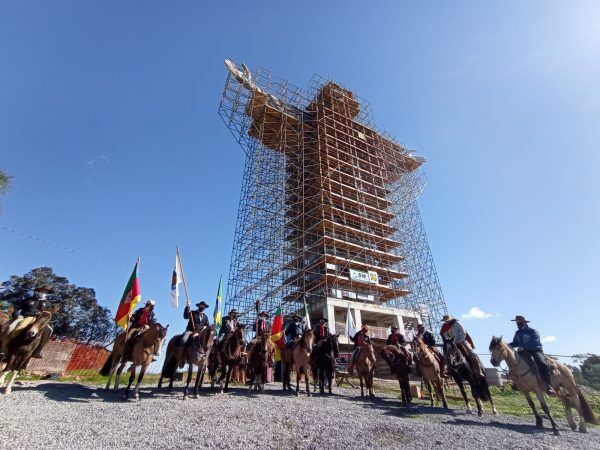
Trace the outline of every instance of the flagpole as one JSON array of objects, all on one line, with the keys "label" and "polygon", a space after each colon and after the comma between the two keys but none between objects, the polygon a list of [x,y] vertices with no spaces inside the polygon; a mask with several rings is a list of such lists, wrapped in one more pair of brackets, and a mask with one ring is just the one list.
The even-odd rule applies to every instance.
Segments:
[{"label": "flagpole", "polygon": [[191,305],[188,293],[187,285],[185,277],[184,270],[180,256],[178,246],[176,246],[176,251],[177,257],[181,270],[182,279],[186,296],[186,300],[187,302],[186,304],[189,309],[190,313],[190,317],[192,324],[192,328],[195,333],[196,329],[193,316],[191,309]]},{"label": "flagpole", "polygon": [[[127,317],[127,327],[125,332],[125,336],[124,345],[128,342],[131,336],[130,335],[130,329],[131,331],[130,322],[131,317],[132,313],[131,308],[130,306]],[[139,277],[139,268],[141,259],[142,258],[138,256],[134,269],[136,270],[136,277]],[[126,359],[126,352],[123,352],[123,354],[121,360],[122,364]]]}]

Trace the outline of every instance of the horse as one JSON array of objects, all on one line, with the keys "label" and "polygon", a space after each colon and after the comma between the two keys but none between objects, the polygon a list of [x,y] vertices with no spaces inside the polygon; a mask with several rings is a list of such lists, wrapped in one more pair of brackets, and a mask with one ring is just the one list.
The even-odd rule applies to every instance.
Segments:
[{"label": "horse", "polygon": [[6,377],[10,373],[9,379],[5,386],[4,393],[8,396],[12,391],[12,385],[16,378],[19,371],[25,369],[33,353],[39,344],[43,331],[52,318],[52,313],[47,311],[42,311],[37,314],[32,322],[21,330],[18,334],[10,339],[7,348],[6,363],[2,369],[0,376],[0,386],[3,385]]},{"label": "horse", "polygon": [[303,332],[301,337],[294,343],[292,349],[285,346],[282,348],[283,390],[291,390],[291,386],[290,382],[292,367],[296,372],[296,386],[295,395],[299,396],[299,384],[303,373],[305,377],[307,395],[310,396],[309,378],[310,364],[310,354],[314,335],[312,329],[308,329]]},{"label": "horse", "polygon": [[106,384],[106,390],[110,389],[110,383],[116,368],[115,391],[119,388],[121,374],[127,363],[131,360],[130,375],[124,398],[129,399],[130,389],[135,378],[137,366],[142,366],[139,375],[134,391],[134,399],[139,399],[139,387],[144,376],[146,370],[152,361],[153,357],[159,355],[167,335],[168,325],[164,328],[161,324],[157,323],[152,325],[144,332],[140,336],[132,337],[126,341],[127,332],[122,333],[116,338],[113,346],[113,350],[100,371],[100,375],[109,377]]},{"label": "horse", "polygon": [[325,394],[325,378],[327,378],[328,386],[328,393],[332,395],[332,381],[334,378],[335,360],[339,355],[339,334],[333,334],[328,337],[318,342],[314,347],[311,356],[311,363],[313,375],[313,382],[315,385],[315,393],[316,391],[316,384],[318,379],[319,389],[321,394]]},{"label": "horse", "polygon": [[[487,380],[477,369],[472,367],[463,354],[452,341],[446,341],[444,347],[445,358],[447,362],[448,372],[452,377],[457,385],[466,404],[468,413],[472,411],[464,386],[465,381],[471,386],[471,393],[476,402],[478,412],[478,416],[482,416],[484,411],[482,401],[489,401],[491,405],[493,414],[496,415],[497,411],[493,403],[493,401]],[[479,360],[480,366],[483,366]]]},{"label": "horse", "polygon": [[360,382],[361,390],[361,397],[364,397],[364,387],[366,387],[369,397],[374,399],[373,384],[374,373],[376,366],[376,356],[373,344],[369,342],[362,345],[355,357],[354,362],[354,366]]},{"label": "horse", "polygon": [[2,343],[11,321],[12,311],[14,310],[11,308],[7,311],[0,311],[0,349],[2,344]]},{"label": "horse", "polygon": [[[502,361],[506,361],[509,369],[509,378],[524,396],[533,412],[536,420],[536,428],[543,428],[542,418],[538,413],[530,394],[531,392],[535,394],[544,412],[550,421],[555,435],[560,435],[559,431],[545,400],[545,385],[538,377],[537,372],[529,362],[502,340],[502,337],[493,337],[489,347],[491,354],[491,362],[493,366],[498,367]],[[565,409],[565,414],[571,430],[575,431],[577,427],[572,412],[573,407],[577,410],[579,417],[579,431],[583,433],[587,432],[586,422],[592,424],[600,424],[600,419],[596,417],[589,403],[576,383],[571,372],[568,367],[556,360],[548,358],[547,362],[551,373],[551,383]]]},{"label": "horse", "polygon": [[259,339],[256,339],[248,353],[248,363],[247,361],[248,370],[251,374],[250,377],[249,390],[259,390],[262,394],[264,391],[264,384],[266,381],[266,376],[269,365],[274,359],[275,351],[275,345],[270,339],[267,333],[261,335]]},{"label": "horse", "polygon": [[395,374],[399,384],[403,404],[412,404],[412,397],[410,391],[410,385],[409,378],[411,363],[411,357],[408,351],[402,351],[397,345],[386,345],[379,353],[389,366],[392,373]]},{"label": "horse", "polygon": [[[214,387],[215,382],[221,385],[220,392],[228,392],[230,379],[233,367],[240,364],[243,358],[243,354],[242,350],[244,342],[244,326],[238,325],[232,335],[218,346],[213,346],[213,350],[209,359],[209,374],[211,381],[211,387]],[[216,374],[219,368],[221,369],[221,375],[217,381]],[[225,384],[223,387],[222,382],[225,377]]]},{"label": "horse", "polygon": [[443,385],[443,380],[439,364],[432,350],[425,344],[420,336],[418,336],[412,341],[415,348],[415,359],[418,369],[422,376],[425,384],[428,390],[432,408],[434,405],[434,400],[433,389],[435,391],[438,401],[441,399],[444,410],[449,408],[448,407]]},{"label": "horse", "polygon": [[192,378],[194,365],[198,367],[194,388],[194,398],[198,398],[198,391],[200,379],[203,375],[205,370],[208,357],[212,348],[213,343],[214,327],[204,327],[199,331],[192,333],[189,337],[185,345],[181,345],[181,341],[182,335],[174,336],[169,342],[158,385],[159,390],[162,386],[162,382],[163,378],[169,378],[169,390],[173,389],[173,378],[178,367],[182,368],[187,362],[188,366],[188,371],[185,389],[183,399],[187,399],[190,382]]}]

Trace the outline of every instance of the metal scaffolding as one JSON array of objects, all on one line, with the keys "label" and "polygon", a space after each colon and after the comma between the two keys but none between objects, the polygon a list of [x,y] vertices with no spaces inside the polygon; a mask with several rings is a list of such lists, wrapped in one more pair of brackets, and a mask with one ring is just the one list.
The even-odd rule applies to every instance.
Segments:
[{"label": "metal scaffolding", "polygon": [[417,197],[426,184],[421,167],[424,160],[375,128],[369,104],[339,84],[314,76],[307,90],[300,89],[262,69],[253,71],[226,61],[229,71],[218,113],[245,152],[246,158],[225,305],[227,311],[232,308],[247,312],[248,322],[254,319],[254,301],[260,300],[262,309],[273,312],[280,305],[284,313],[299,311],[307,304],[310,310],[328,297],[409,309],[417,312],[432,329],[447,311],[417,204]]}]

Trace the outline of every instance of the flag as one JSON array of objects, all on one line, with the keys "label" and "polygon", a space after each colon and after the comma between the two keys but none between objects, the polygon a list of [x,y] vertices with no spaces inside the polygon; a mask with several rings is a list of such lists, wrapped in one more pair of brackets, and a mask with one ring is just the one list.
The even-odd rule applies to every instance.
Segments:
[{"label": "flag", "polygon": [[220,277],[218,289],[215,306],[213,317],[214,322],[215,330],[218,333],[220,327],[222,322],[221,302],[222,300],[222,288],[221,277]]},{"label": "flag", "polygon": [[353,337],[356,333],[356,329],[354,321],[351,312],[350,308],[348,305],[346,322],[345,329],[345,333],[348,338]]},{"label": "flag", "polygon": [[280,349],[284,346],[283,320],[283,316],[281,311],[281,307],[279,306],[276,311],[272,324],[271,329],[271,334],[270,339],[276,345],[275,361],[281,361],[281,353]]},{"label": "flag", "polygon": [[175,265],[173,270],[171,286],[171,304],[174,308],[178,308],[179,289],[179,285],[183,279],[179,254],[177,250],[176,254]]},{"label": "flag", "polygon": [[130,316],[135,307],[141,300],[141,292],[138,275],[138,271],[139,259],[138,259],[131,275],[119,304],[115,318],[115,322],[121,327],[126,330],[127,329]]},{"label": "flag", "polygon": [[308,329],[311,329],[310,316],[309,318],[308,308],[306,302],[306,300],[304,300],[304,309],[305,315],[304,320]]}]

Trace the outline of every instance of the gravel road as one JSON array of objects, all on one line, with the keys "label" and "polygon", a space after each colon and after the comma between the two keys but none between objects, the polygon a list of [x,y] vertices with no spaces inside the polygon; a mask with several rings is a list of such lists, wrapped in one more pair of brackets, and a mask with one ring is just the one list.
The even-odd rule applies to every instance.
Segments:
[{"label": "gravel road", "polygon": [[586,435],[570,431],[566,423],[560,423],[562,435],[555,438],[549,429],[537,430],[532,426],[533,420],[523,420],[510,416],[485,416],[467,415],[464,410],[447,411],[428,407],[403,408],[390,396],[381,396],[372,401],[361,400],[356,390],[336,389],[337,395],[326,397],[316,395],[312,397],[284,395],[278,385],[271,385],[263,395],[249,395],[246,389],[234,388],[230,393],[220,395],[205,391],[200,398],[183,401],[180,390],[170,393],[149,388],[141,389],[141,401],[124,401],[121,394],[105,391],[101,388],[54,382],[37,382],[15,386],[12,396],[0,396],[0,449],[81,449],[128,448],[139,449],[216,448],[317,448],[321,449],[422,448],[430,447],[484,449],[529,448],[600,449],[600,429],[592,427]]}]

